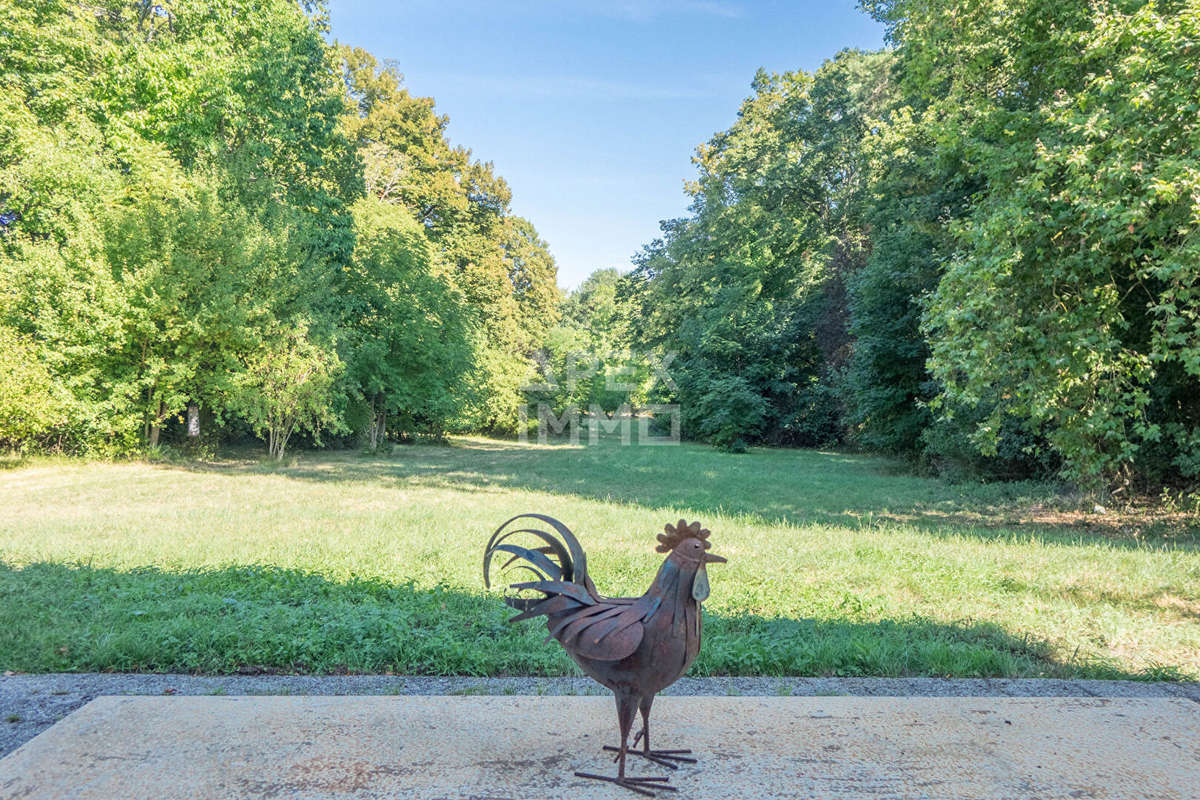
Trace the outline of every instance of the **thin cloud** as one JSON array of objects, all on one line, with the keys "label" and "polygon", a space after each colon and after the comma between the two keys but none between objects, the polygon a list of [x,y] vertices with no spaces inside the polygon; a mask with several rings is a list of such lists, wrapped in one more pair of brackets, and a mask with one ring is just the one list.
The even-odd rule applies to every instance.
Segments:
[{"label": "thin cloud", "polygon": [[730,3],[716,2],[688,2],[680,3],[682,10],[727,18],[737,18],[742,16],[743,12],[741,7]]},{"label": "thin cloud", "polygon": [[583,99],[595,101],[661,101],[699,99],[712,96],[712,91],[699,88],[677,87],[661,87],[636,83],[566,76],[538,76],[446,75],[441,78],[465,88],[484,90],[493,95],[523,99],[555,99],[562,100]]},{"label": "thin cloud", "polygon": [[[666,17],[705,16],[723,19],[735,19],[745,16],[745,10],[741,4],[727,0],[511,0],[502,6],[506,14],[516,13],[536,16],[577,14],[606,17],[642,23]],[[409,5],[420,4],[428,9],[435,8],[443,10],[451,6],[463,11],[496,13],[497,3],[478,0],[410,0]]]},{"label": "thin cloud", "polygon": [[677,15],[697,15],[714,16],[727,19],[742,17],[742,9],[734,4],[717,0],[632,0],[628,2],[602,2],[592,6],[590,10],[604,15],[617,17],[640,22],[652,20],[662,16]]}]

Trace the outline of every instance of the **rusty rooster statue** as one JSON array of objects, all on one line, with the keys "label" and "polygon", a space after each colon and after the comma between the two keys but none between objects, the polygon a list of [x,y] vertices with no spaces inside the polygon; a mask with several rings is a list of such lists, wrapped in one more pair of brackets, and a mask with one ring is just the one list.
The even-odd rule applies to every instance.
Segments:
[{"label": "rusty rooster statue", "polygon": [[[650,746],[649,717],[654,696],[682,676],[695,659],[701,646],[701,603],[710,595],[706,564],[726,562],[724,558],[709,554],[709,533],[699,522],[668,524],[658,537],[657,552],[669,553],[649,590],[639,598],[609,598],[599,595],[587,572],[586,556],[576,537],[558,520],[539,514],[522,514],[506,522],[492,535],[484,555],[484,583],[491,587],[489,572],[493,558],[501,553],[507,560],[502,567],[527,570],[538,580],[510,584],[512,589],[540,591],[541,597],[505,597],[507,604],[522,612],[508,621],[513,622],[545,615],[550,636],[554,637],[585,673],[615,693],[621,746],[604,748],[617,753],[618,773],[613,777],[576,772],[576,776],[608,781],[643,795],[654,796],[650,789],[674,791],[665,778],[626,776],[626,754],[636,755],[675,770],[677,762],[694,762],[686,750],[654,750]],[[636,714],[640,708],[643,727],[630,746],[628,738]],[[519,533],[538,542],[536,547],[527,548],[508,542]]]}]

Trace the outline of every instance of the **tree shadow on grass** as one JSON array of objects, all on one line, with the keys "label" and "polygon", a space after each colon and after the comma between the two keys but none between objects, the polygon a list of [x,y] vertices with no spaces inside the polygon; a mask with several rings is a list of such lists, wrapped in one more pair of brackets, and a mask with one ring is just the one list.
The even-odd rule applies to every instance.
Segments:
[{"label": "tree shadow on grass", "polygon": [[[580,674],[555,642],[543,643],[545,628],[536,622],[505,624],[512,612],[496,597],[443,586],[432,588],[375,579],[335,581],[314,573],[263,566],[242,566],[174,572],[151,568],[125,570],[46,562],[21,567],[0,563],[0,669],[24,672],[333,673],[375,673],[479,676]],[[1156,679],[1183,677],[1169,670],[1135,673],[1108,662],[1060,661],[1049,643],[986,623],[947,624],[927,619],[881,620],[768,618],[748,613],[705,614],[705,643],[692,675],[1009,677],[1032,676]]]},{"label": "tree shadow on grass", "polygon": [[15,470],[27,466],[31,463],[31,459],[27,456],[20,454],[6,453],[0,452],[0,471],[11,470]]},{"label": "tree shadow on grass", "polygon": [[702,514],[739,515],[769,524],[842,526],[856,529],[906,523],[930,533],[995,538],[1101,539],[1118,547],[1142,548],[1148,543],[1166,543],[1190,549],[1200,545],[1200,517],[1186,514],[1147,516],[1094,515],[1054,509],[1063,500],[1054,484],[954,484],[904,473],[886,459],[845,453],[790,449],[758,449],[747,455],[724,453],[703,445],[686,444],[672,447],[624,446],[606,441],[594,446],[536,445],[461,438],[449,446],[398,447],[392,456],[367,456],[352,452],[304,454],[288,467],[251,461],[197,462],[172,466],[188,470],[234,474],[265,473],[302,481],[358,483],[402,487],[426,487],[501,493],[513,489],[572,495],[607,502],[674,511],[686,508]]}]

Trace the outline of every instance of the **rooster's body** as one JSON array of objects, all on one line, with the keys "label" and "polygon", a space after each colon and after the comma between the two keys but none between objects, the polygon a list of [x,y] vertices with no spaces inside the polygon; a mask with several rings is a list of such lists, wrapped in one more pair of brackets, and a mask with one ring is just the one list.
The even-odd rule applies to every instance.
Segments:
[{"label": "rooster's body", "polygon": [[[616,778],[577,773],[582,776],[609,780],[637,792],[650,795],[648,788],[670,789],[662,778],[639,779],[625,777],[625,756],[629,751],[674,769],[673,762],[693,760],[680,755],[687,752],[650,749],[648,719],[654,696],[684,674],[699,653],[702,629],[700,605],[710,592],[705,565],[725,560],[707,553],[709,532],[682,520],[659,535],[659,552],[670,552],[650,589],[639,598],[610,598],[599,595],[587,573],[586,556],[574,535],[560,522],[544,515],[528,514],[509,519],[493,536],[484,554],[484,580],[490,586],[489,569],[493,557],[499,553],[510,555],[505,566],[514,565],[537,576],[538,580],[511,584],[511,588],[540,591],[542,598],[507,597],[505,602],[521,611],[511,622],[546,615],[548,630],[586,674],[613,691],[617,701],[621,740],[618,752],[619,772]],[[643,716],[642,752],[628,750],[627,740],[638,709]],[[506,541],[518,534],[534,537],[541,543],[529,549]],[[550,527],[553,532],[531,527],[508,528],[514,521],[534,519]]]}]

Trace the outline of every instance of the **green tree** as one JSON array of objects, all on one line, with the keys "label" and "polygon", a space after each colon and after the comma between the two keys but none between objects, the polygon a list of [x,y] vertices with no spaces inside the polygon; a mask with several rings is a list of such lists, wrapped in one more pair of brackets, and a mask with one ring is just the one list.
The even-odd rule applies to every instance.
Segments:
[{"label": "green tree", "polygon": [[114,2],[86,10],[74,3],[0,4],[0,27],[5,31],[0,66],[13,81],[0,103],[0,273],[0,319],[33,343],[52,380],[72,397],[70,432],[82,449],[119,450],[156,442],[161,426],[191,400],[205,402],[220,417],[242,358],[257,346],[261,329],[301,316],[328,327],[328,274],[353,243],[344,205],[361,187],[361,172],[354,149],[339,128],[346,101],[317,15],[311,18],[297,4],[280,0],[248,8],[235,1],[195,5]]},{"label": "green tree", "polygon": [[631,280],[643,323],[637,335],[643,346],[674,354],[673,373],[678,389],[668,395],[681,405],[684,433],[738,447],[758,441],[814,445],[838,441],[842,435],[841,411],[836,386],[850,350],[846,282],[861,267],[868,251],[858,199],[863,189],[861,143],[869,121],[888,105],[889,54],[846,51],[814,73],[757,74],[752,97],[743,103],[736,123],[697,150],[698,180],[688,188],[693,198],[692,218],[664,224],[664,239],[643,251]]},{"label": "green tree", "polygon": [[42,361],[36,343],[5,326],[0,325],[0,448],[11,450],[24,450],[36,445],[54,446],[47,438],[55,430],[64,431],[69,426],[70,401]]},{"label": "green tree", "polygon": [[506,218],[507,235],[504,241],[506,257],[509,267],[509,281],[517,305],[524,341],[519,343],[522,353],[530,353],[541,344],[547,332],[559,320],[561,296],[557,283],[557,267],[546,242],[542,240],[531,222],[517,215]]},{"label": "green tree", "polygon": [[66,410],[45,434],[70,451],[105,449],[127,443],[122,430],[105,414],[105,398],[98,390],[97,359],[104,351],[104,338],[117,322],[109,312],[116,300],[102,256],[103,238],[99,222],[110,198],[119,192],[123,179],[117,157],[105,142],[103,128],[90,117],[95,105],[89,98],[95,74],[102,73],[113,48],[97,34],[95,16],[77,13],[73,3],[61,2],[23,4],[0,2],[0,27],[5,41],[0,50],[0,72],[6,76],[6,91],[0,94],[0,325],[14,332],[24,354],[42,366],[33,368],[51,381],[53,395],[64,398]]},{"label": "green tree", "polygon": [[[281,453],[293,429],[342,428],[367,405],[377,434],[388,417],[401,431],[439,433],[449,426],[511,426],[533,351],[557,318],[554,259],[530,222],[509,214],[509,189],[489,166],[449,143],[432,101],[408,96],[393,68],[381,68],[367,53],[329,45],[325,3],[288,0],[147,3],[107,0],[86,7],[64,0],[23,4],[0,1],[0,71],[8,80],[0,101],[0,325],[32,362],[26,378],[45,388],[44,404],[8,414],[6,441],[33,437],[71,451],[116,452],[157,444],[163,430],[201,404],[218,424],[243,411],[270,437],[272,453]],[[247,399],[248,387],[271,388],[276,408],[284,402],[263,354],[274,349],[288,365],[313,364],[295,422]],[[337,372],[338,349],[351,369],[330,388],[325,378]]]},{"label": "green tree", "polygon": [[1196,234],[1197,115],[1189,112],[1200,96],[1189,45],[1197,36],[1200,13],[1195,3],[1057,3],[1029,0],[1015,4],[897,2],[873,7],[892,26],[908,88],[929,105],[939,152],[958,152],[982,180],[968,214],[951,229],[955,248],[929,305],[924,328],[931,343],[931,372],[942,383],[945,405],[989,409],[974,430],[976,441],[986,452],[995,449],[1006,419],[1015,419],[1046,436],[1070,477],[1090,485],[1122,486],[1135,475],[1160,481],[1195,477],[1197,432],[1195,332]]},{"label": "green tree", "polygon": [[105,227],[106,259],[121,305],[113,311],[120,322],[100,363],[104,379],[103,390],[113,403],[120,396],[137,412],[149,446],[157,446],[161,425],[179,416],[189,404],[204,405],[221,417],[233,393],[245,356],[261,346],[261,332],[289,315],[306,299],[293,297],[298,277],[311,253],[295,242],[296,232],[282,217],[269,224],[248,214],[241,207],[221,201],[213,187],[168,173],[157,186],[151,176],[137,176],[134,188],[118,203]]},{"label": "green tree", "polygon": [[216,0],[204,3],[150,3],[109,0],[106,14],[96,16],[100,35],[112,43],[114,61],[106,64],[95,91],[98,112],[111,139],[134,136],[163,144],[185,170],[203,169],[220,174],[222,195],[254,211],[281,203],[292,210],[317,257],[312,265],[345,262],[354,244],[348,206],[363,190],[362,166],[353,143],[342,126],[347,101],[333,49],[325,42],[324,2]]},{"label": "green tree", "polygon": [[354,205],[356,246],[351,268],[343,275],[341,288],[347,325],[343,346],[349,392],[367,411],[366,439],[373,450],[386,437],[389,417],[396,433],[440,435],[449,428],[470,399],[465,394],[464,379],[472,368],[475,351],[474,334],[460,295],[436,266],[435,253],[422,228],[403,208],[374,198],[365,198]]},{"label": "green tree", "polygon": [[297,431],[306,431],[318,437],[323,427],[335,427],[340,423],[334,412],[334,396],[338,374],[343,366],[333,350],[314,343],[303,325],[281,331],[267,337],[261,348],[247,355],[239,393],[234,400],[235,406],[259,436],[266,436],[269,456],[277,460],[282,459],[289,441]]},{"label": "green tree", "polygon": [[870,231],[870,252],[862,268],[850,278],[850,331],[854,341],[844,384],[849,423],[855,440],[869,449],[916,457],[926,445],[921,438],[934,419],[927,405],[938,395],[938,385],[925,367],[930,352],[921,326],[925,297],[935,289],[942,273],[941,264],[953,245],[944,221],[961,217],[977,184],[963,172],[959,159],[939,157],[927,120],[907,106],[892,110],[874,132],[864,138],[864,158],[869,176],[862,212]]},{"label": "green tree", "polygon": [[548,403],[558,416],[571,406],[587,414],[595,410],[611,415],[625,407],[630,411],[646,401],[646,390],[650,374],[649,365],[643,354],[629,351],[631,307],[622,293],[623,277],[614,267],[595,271],[561,301],[561,321],[545,334],[543,347],[537,355],[540,373],[534,384],[539,388],[526,394],[531,403]]},{"label": "green tree", "polygon": [[447,117],[436,114],[432,99],[414,97],[404,88],[397,68],[381,64],[362,49],[340,47],[342,73],[353,105],[344,125],[365,159],[368,190],[377,198],[403,207],[424,226],[455,287],[461,292],[482,333],[472,381],[473,411],[462,418],[467,425],[504,430],[515,426],[521,386],[529,375],[531,356],[555,317],[557,301],[556,273],[550,253],[530,223],[509,214],[511,193],[506,183],[494,173],[490,164],[473,160],[469,149],[451,146],[446,137]]}]

